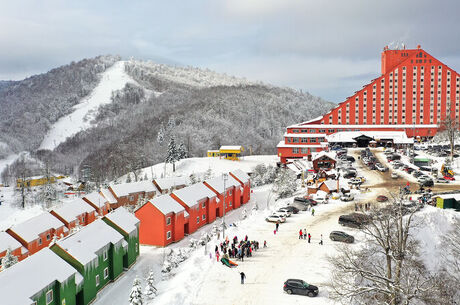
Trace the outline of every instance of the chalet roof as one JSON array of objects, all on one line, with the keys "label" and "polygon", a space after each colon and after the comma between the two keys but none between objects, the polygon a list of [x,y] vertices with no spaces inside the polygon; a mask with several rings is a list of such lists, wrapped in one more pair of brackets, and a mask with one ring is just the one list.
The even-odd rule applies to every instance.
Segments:
[{"label": "chalet roof", "polygon": [[115,210],[105,215],[104,217],[108,219],[128,234],[136,230],[137,230],[137,224],[139,224],[139,219],[135,217],[132,213],[128,212],[124,207],[120,207]]},{"label": "chalet roof", "polygon": [[34,240],[39,238],[39,234],[51,229],[57,229],[63,227],[64,223],[49,213],[45,212],[27,220],[21,223],[15,225],[9,228],[17,234],[27,242],[30,242]]},{"label": "chalet roof", "polygon": [[[113,195],[108,189],[103,189],[100,191],[103,197],[111,204],[116,204],[118,202],[116,198]],[[91,202],[93,202],[92,200]]]},{"label": "chalet roof", "polygon": [[324,184],[330,191],[334,191],[337,190],[337,181],[335,180],[327,180],[321,183]]},{"label": "chalet roof", "polygon": [[95,212],[96,210],[82,199],[78,198],[70,202],[65,203],[62,207],[52,210],[66,221],[69,223],[77,218],[77,216],[87,213]]},{"label": "chalet roof", "polygon": [[223,145],[225,146],[221,146],[219,150],[221,151],[224,150],[224,151],[229,150],[238,150],[243,151],[243,146],[233,145],[234,146],[230,145]]},{"label": "chalet roof", "polygon": [[181,189],[173,192],[173,194],[183,201],[188,207],[192,207],[196,205],[199,201],[205,198],[211,198],[216,196],[216,194],[206,186],[200,182]]},{"label": "chalet roof", "polygon": [[[215,190],[219,193],[223,193],[224,191],[224,181],[222,175],[220,175],[210,179],[204,181],[208,184]],[[225,188],[227,189],[232,187],[241,186],[241,184],[235,179],[231,176],[230,175],[226,176],[228,177],[225,183]]]},{"label": "chalet roof", "polygon": [[63,249],[83,265],[85,265],[93,260],[97,257],[96,252],[104,248],[111,243],[111,244],[115,245],[122,242],[124,240],[123,236],[99,218],[93,222],[82,228],[77,232],[57,242],[57,245]]},{"label": "chalet roof", "polygon": [[245,172],[240,169],[238,169],[236,170],[231,172],[237,179],[243,183],[245,183],[249,181],[250,179],[249,175]]},{"label": "chalet roof", "polygon": [[325,156],[333,160],[336,160],[334,153],[331,152],[321,151],[320,152],[312,154],[312,161],[320,158]]},{"label": "chalet roof", "polygon": [[187,185],[187,179],[184,177],[169,177],[165,178],[162,178],[154,179],[155,182],[161,190],[169,190],[174,187],[177,186],[183,186]]},{"label": "chalet roof", "polygon": [[12,250],[22,247],[22,244],[10,235],[7,233],[3,231],[1,231],[0,234],[0,253],[7,250],[9,248]]},{"label": "chalet roof", "polygon": [[56,281],[63,283],[73,276],[82,277],[72,266],[63,260],[47,247],[37,253],[20,262],[1,272],[0,273],[0,292],[2,304],[16,305],[33,304],[33,300],[30,298]]},{"label": "chalet roof", "polygon": [[[110,200],[104,197],[104,196],[97,192],[93,192],[83,197],[98,207],[102,207],[105,206],[108,201],[110,204]],[[111,199],[113,198],[115,204],[117,202],[113,196],[110,192],[111,191],[105,190],[110,194]]]},{"label": "chalet roof", "polygon": [[161,213],[165,215],[171,213],[177,213],[181,212],[185,210],[183,206],[181,205],[174,199],[168,194],[156,197],[150,200],[147,204],[151,204],[157,208]]},{"label": "chalet roof", "polygon": [[130,194],[144,192],[154,192],[158,191],[157,189],[151,181],[143,180],[145,181],[140,181],[136,182],[119,184],[110,186],[113,191],[117,197],[120,197],[127,196]]}]

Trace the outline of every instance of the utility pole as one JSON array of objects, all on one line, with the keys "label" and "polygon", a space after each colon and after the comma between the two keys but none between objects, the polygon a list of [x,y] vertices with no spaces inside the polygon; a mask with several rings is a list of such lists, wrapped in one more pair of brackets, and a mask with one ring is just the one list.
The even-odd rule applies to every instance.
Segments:
[{"label": "utility pole", "polygon": [[226,190],[226,182],[228,178],[228,174],[227,173],[223,173],[222,175],[223,183],[224,194],[223,195],[223,219],[222,223],[223,229],[223,237],[225,241],[225,214],[226,204],[225,200]]}]

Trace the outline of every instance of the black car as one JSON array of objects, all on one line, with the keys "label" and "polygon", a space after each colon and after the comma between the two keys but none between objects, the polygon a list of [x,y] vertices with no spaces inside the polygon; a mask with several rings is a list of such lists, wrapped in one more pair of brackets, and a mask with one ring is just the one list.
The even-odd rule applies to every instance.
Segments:
[{"label": "black car", "polygon": [[299,211],[299,209],[293,206],[285,206],[287,207],[283,207],[279,209],[282,210],[288,211],[294,214],[297,214]]},{"label": "black car", "polygon": [[310,297],[314,297],[318,295],[318,288],[317,286],[311,285],[302,280],[298,279],[288,279],[284,284],[283,290],[289,294],[293,294],[306,295]]},{"label": "black car", "polygon": [[425,180],[419,183],[421,187],[433,187],[434,185],[434,183],[432,179],[428,179],[430,180]]},{"label": "black car", "polygon": [[355,213],[350,213],[352,214],[345,215],[341,215],[339,218],[338,223],[341,225],[350,227],[355,228],[359,228],[368,223],[368,218],[365,214]]},{"label": "black car", "polygon": [[343,177],[347,179],[356,177],[357,174],[356,171],[346,171],[343,175]]}]

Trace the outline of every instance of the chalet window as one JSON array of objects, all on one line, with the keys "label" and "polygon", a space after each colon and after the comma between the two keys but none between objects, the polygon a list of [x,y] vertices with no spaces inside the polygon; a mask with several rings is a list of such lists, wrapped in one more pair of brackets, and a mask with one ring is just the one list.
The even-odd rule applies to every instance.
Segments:
[{"label": "chalet window", "polygon": [[86,217],[82,216],[82,223],[85,223],[85,218]]},{"label": "chalet window", "polygon": [[46,304],[49,304],[53,302],[53,290],[49,290],[46,294]]},{"label": "chalet window", "polygon": [[96,275],[95,279],[96,283],[96,287],[98,287],[100,284],[100,279],[99,275]]},{"label": "chalet window", "polygon": [[206,203],[204,201],[202,204],[202,208],[205,208],[206,207]]},{"label": "chalet window", "polygon": [[167,236],[167,240],[171,239],[171,231],[168,231],[167,234],[166,238]]},{"label": "chalet window", "polygon": [[47,234],[46,237],[47,240],[50,240],[51,237],[50,234]]},{"label": "chalet window", "polygon": [[229,193],[230,197],[232,194],[232,190],[230,190]]},{"label": "chalet window", "polygon": [[200,219],[201,218],[197,217],[197,224],[199,224]]},{"label": "chalet window", "polygon": [[291,142],[291,138],[288,137],[287,140],[288,144],[289,143]]},{"label": "chalet window", "polygon": [[103,260],[106,261],[108,257],[108,250],[104,250],[103,253]]},{"label": "chalet window", "polygon": [[168,217],[166,221],[166,225],[170,225],[171,223],[171,217]]},{"label": "chalet window", "polygon": [[129,197],[129,201],[134,201],[134,196],[132,195],[130,196]]},{"label": "chalet window", "polygon": [[104,270],[104,279],[108,279],[107,278],[109,275],[109,271],[107,266]]},{"label": "chalet window", "polygon": [[95,265],[96,269],[99,265],[99,258],[96,258]]},{"label": "chalet window", "polygon": [[42,240],[43,239],[39,238],[38,243],[40,245],[42,245]]},{"label": "chalet window", "polygon": [[300,130],[296,129],[291,130],[295,133],[299,133],[299,131]]},{"label": "chalet window", "polygon": [[202,218],[203,222],[206,218],[206,217],[203,213]]}]

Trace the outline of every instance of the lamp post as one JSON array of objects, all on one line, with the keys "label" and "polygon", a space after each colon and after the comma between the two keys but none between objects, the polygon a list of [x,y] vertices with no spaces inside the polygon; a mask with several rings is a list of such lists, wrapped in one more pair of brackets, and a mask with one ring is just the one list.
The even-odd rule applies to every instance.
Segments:
[{"label": "lamp post", "polygon": [[222,223],[223,229],[223,237],[225,241],[225,214],[226,204],[225,200],[226,192],[226,182],[228,178],[228,174],[224,173],[223,175],[222,173],[223,185],[223,205],[223,219]]}]

